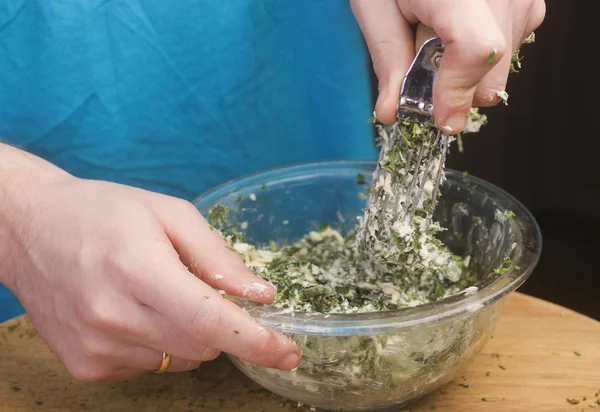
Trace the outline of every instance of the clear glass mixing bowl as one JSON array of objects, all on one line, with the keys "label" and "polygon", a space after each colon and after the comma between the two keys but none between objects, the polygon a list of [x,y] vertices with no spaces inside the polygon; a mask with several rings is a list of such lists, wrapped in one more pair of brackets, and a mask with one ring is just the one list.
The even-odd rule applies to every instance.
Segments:
[{"label": "clear glass mixing bowl", "polygon": [[[288,335],[303,349],[303,359],[295,371],[282,371],[261,367],[230,356],[234,364],[247,376],[270,391],[297,402],[329,410],[348,411],[383,411],[402,407],[449,382],[480,352],[492,333],[500,312],[503,298],[522,284],[535,268],[541,251],[541,234],[535,219],[525,207],[508,193],[480,179],[448,170],[435,218],[448,230],[439,235],[455,254],[469,255],[477,270],[479,283],[458,294],[429,304],[387,312],[356,314],[311,314],[280,309],[239,299],[235,300],[262,325]],[[194,203],[205,216],[214,205],[221,204],[232,209],[231,219],[240,224],[248,222],[245,232],[249,243],[268,246],[269,241],[294,241],[327,222],[335,229],[346,232],[354,227],[365,203],[359,193],[367,193],[375,163],[370,161],[332,161],[289,166],[255,174],[225,184],[203,195]],[[512,267],[502,273],[493,273],[506,255],[512,258]],[[514,218],[505,219],[499,211],[513,211]],[[359,174],[365,175],[365,185],[356,181]]]}]

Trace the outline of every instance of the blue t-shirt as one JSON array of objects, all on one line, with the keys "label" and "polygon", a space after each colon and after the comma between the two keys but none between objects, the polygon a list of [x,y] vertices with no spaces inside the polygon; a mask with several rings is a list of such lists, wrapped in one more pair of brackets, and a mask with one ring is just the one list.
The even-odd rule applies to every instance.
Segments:
[{"label": "blue t-shirt", "polygon": [[[73,1],[13,0],[0,3],[0,140],[20,146],[81,177],[113,181],[189,199],[214,186],[241,175],[271,167],[305,161],[340,158],[373,158],[375,154],[371,127],[365,123],[372,111],[368,56],[361,35],[346,0],[283,1],[279,0],[110,0]],[[0,321],[23,312],[14,297],[0,285]]]}]

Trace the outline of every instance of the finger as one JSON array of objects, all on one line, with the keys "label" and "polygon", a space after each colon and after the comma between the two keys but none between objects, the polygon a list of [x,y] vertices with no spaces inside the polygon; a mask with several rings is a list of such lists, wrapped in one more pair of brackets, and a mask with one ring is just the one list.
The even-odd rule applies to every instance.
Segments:
[{"label": "finger", "polygon": [[[163,362],[163,354],[151,348],[143,347],[128,347],[119,354],[120,365],[132,369],[136,369],[148,372],[159,371]],[[166,372],[182,372],[196,369],[200,366],[201,362],[177,357],[171,355],[169,366]],[[219,352],[214,352],[217,354],[212,358],[206,360],[211,360],[217,357]]]},{"label": "finger", "polygon": [[379,95],[376,106],[376,116],[381,122],[390,123],[395,121],[401,86],[404,77],[415,55],[414,50],[414,37],[410,26],[402,16],[395,0],[351,0],[351,7],[365,38],[372,60],[374,69],[379,81]]},{"label": "finger", "polygon": [[433,98],[434,104],[434,114],[437,124],[448,133],[456,134],[462,131],[466,125],[477,84],[506,54],[506,41],[503,33],[486,3],[479,0],[456,0],[451,2],[440,0],[422,0],[412,2],[415,15],[426,25],[434,29],[446,46],[434,88]]},{"label": "finger", "polygon": [[[546,6],[544,0],[535,0],[535,1],[531,8],[528,16],[528,20],[523,32],[522,31],[519,41],[519,45],[534,31],[540,27],[544,20],[546,13]],[[516,48],[517,46],[513,46]]]},{"label": "finger", "polygon": [[[502,99],[498,92],[505,92],[512,58],[512,53],[506,52],[502,58],[481,80],[477,85],[473,101],[473,106],[486,107],[493,106],[499,103]],[[514,10],[508,9],[504,3],[495,1],[490,1],[489,5],[491,12],[504,35],[506,45],[513,45],[513,33],[514,29],[513,25],[523,26],[524,21],[516,22],[512,19],[512,13],[520,14]],[[522,17],[526,18],[527,11],[523,10]]]},{"label": "finger", "polygon": [[[139,312],[135,317],[137,323],[124,333],[116,335],[124,341],[138,345],[147,347],[157,352],[164,352],[169,353],[174,357],[182,359],[187,359],[193,362],[207,361],[215,358],[220,354],[219,350],[208,347],[193,338],[179,327],[153,309],[145,305],[131,305],[137,307],[131,307],[127,313]],[[210,296],[201,297],[208,300]],[[224,300],[218,296],[214,299]]]},{"label": "finger", "polygon": [[259,277],[249,270],[236,252],[229,249],[227,244],[217,231],[213,230],[201,214],[191,203],[162,196],[156,204],[157,217],[163,225],[165,232],[186,266],[195,274],[211,286],[225,291],[230,294],[251,299],[263,303],[271,303],[275,296],[275,288],[270,283]]},{"label": "finger", "polygon": [[246,312],[216,292],[209,286],[189,273],[174,255],[150,258],[147,262],[148,268],[145,272],[152,282],[142,282],[135,292],[138,299],[155,310],[194,339],[207,347],[214,348],[241,358],[247,361],[267,367],[290,370],[297,366],[300,356],[300,349],[287,338],[273,331],[263,328]]}]

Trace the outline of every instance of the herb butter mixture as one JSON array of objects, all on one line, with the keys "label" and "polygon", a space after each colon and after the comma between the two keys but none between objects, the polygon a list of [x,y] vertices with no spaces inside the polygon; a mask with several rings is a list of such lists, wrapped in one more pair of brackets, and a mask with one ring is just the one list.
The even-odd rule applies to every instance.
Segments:
[{"label": "herb butter mixture", "polygon": [[[436,201],[433,188],[443,180],[444,147],[432,147],[438,130],[432,123],[419,123],[405,120],[394,124],[401,138],[390,139],[390,128],[378,125],[381,153],[376,178],[371,186],[364,217],[360,217],[356,229],[344,235],[325,224],[319,231],[311,231],[295,243],[288,245],[273,242],[267,247],[257,247],[244,242],[243,236],[226,224],[228,210],[220,205],[212,210],[211,219],[250,268],[258,275],[277,286],[275,306],[301,311],[327,313],[351,313],[384,311],[423,304],[457,293],[472,283],[468,275],[469,257],[454,256],[435,235],[443,229],[434,221],[432,216]],[[409,156],[417,145],[431,144],[431,166],[427,175],[422,171],[418,178],[426,181],[412,219],[398,218],[395,206],[396,202],[405,202],[412,161]],[[475,132],[487,120],[474,108],[466,131]],[[393,196],[395,202],[381,200],[386,196]],[[359,183],[365,179],[359,175]]]}]

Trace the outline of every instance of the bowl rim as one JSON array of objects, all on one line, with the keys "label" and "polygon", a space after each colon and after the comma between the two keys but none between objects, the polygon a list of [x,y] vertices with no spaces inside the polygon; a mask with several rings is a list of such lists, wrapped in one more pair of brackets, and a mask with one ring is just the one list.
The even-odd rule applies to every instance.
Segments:
[{"label": "bowl rim", "polygon": [[[497,199],[513,204],[511,211],[515,213],[513,223],[518,229],[522,238],[527,237],[527,241],[523,246],[521,251],[513,260],[509,270],[493,279],[480,282],[481,288],[466,290],[440,300],[418,306],[402,308],[390,311],[346,314],[342,313],[330,314],[304,312],[278,308],[273,306],[250,301],[236,296],[226,295],[227,298],[241,306],[262,325],[286,333],[300,333],[310,335],[349,336],[396,332],[403,329],[454,318],[474,313],[498,301],[521,286],[533,272],[540,258],[542,247],[542,235],[538,223],[532,214],[518,199],[499,187],[480,178],[449,168],[445,168],[446,179],[470,189],[477,187],[486,192],[495,194]],[[374,169],[378,161],[370,159],[343,159],[339,160],[324,160],[305,162],[275,167],[252,173],[230,180],[207,191],[191,201],[199,210],[202,203],[224,191],[224,195],[231,193],[233,186],[238,191],[246,187],[255,187],[257,183],[249,184],[263,177],[289,175],[306,170],[314,171],[332,169],[354,169],[358,173]]]}]

